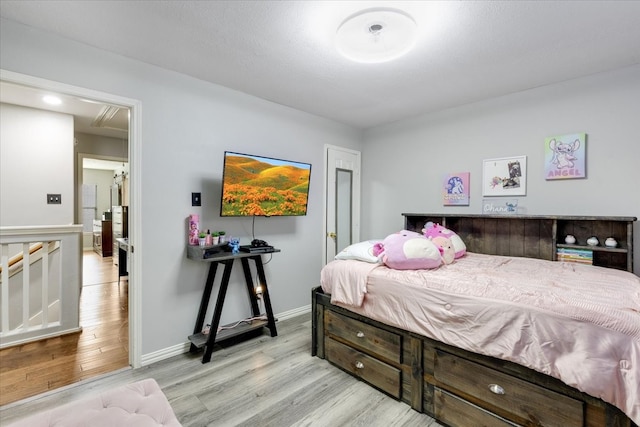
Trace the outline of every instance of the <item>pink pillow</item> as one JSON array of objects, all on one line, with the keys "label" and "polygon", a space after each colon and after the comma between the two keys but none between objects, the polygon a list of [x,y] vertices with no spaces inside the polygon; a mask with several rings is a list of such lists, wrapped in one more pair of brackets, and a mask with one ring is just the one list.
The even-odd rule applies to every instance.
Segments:
[{"label": "pink pillow", "polygon": [[421,234],[411,231],[403,230],[399,232],[389,235],[383,241],[376,249],[381,252],[381,258],[384,264],[393,269],[402,270],[431,269],[439,267],[442,262],[440,251],[438,247],[432,241]]}]

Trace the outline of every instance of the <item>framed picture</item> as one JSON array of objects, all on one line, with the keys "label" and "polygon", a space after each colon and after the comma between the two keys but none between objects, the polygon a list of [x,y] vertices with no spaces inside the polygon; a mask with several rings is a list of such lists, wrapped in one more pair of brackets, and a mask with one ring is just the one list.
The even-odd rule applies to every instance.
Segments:
[{"label": "framed picture", "polygon": [[572,134],[545,138],[545,179],[549,180],[586,178],[586,133],[580,134]]},{"label": "framed picture", "polygon": [[442,189],[443,197],[443,206],[468,206],[470,198],[470,187],[469,183],[470,177],[470,172],[460,172],[458,173],[451,173],[444,176]]},{"label": "framed picture", "polygon": [[482,184],[483,192],[483,196],[522,196],[526,195],[526,156],[509,157],[483,160],[483,179]]}]

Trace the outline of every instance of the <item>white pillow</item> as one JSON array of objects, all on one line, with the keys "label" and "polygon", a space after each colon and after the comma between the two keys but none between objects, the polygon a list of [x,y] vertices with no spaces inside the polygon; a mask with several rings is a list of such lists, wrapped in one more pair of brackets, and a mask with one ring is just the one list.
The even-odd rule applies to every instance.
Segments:
[{"label": "white pillow", "polygon": [[358,260],[371,263],[378,263],[380,262],[379,258],[373,255],[373,248],[376,243],[381,243],[383,240],[369,240],[350,245],[335,256],[335,259],[340,260]]}]

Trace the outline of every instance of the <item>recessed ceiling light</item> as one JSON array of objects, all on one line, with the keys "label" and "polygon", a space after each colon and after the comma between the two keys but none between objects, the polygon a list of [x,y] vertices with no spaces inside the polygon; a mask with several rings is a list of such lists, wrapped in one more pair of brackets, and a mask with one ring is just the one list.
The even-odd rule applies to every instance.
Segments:
[{"label": "recessed ceiling light", "polygon": [[62,101],[59,97],[51,95],[46,95],[42,98],[45,103],[52,105],[59,105],[63,102]]},{"label": "recessed ceiling light", "polygon": [[415,44],[417,36],[417,26],[415,20],[408,14],[400,10],[388,8],[374,8],[361,11],[348,17],[337,29],[336,40],[337,49],[344,56],[354,61],[365,63],[376,63],[389,61],[397,58],[405,54],[412,49]]}]

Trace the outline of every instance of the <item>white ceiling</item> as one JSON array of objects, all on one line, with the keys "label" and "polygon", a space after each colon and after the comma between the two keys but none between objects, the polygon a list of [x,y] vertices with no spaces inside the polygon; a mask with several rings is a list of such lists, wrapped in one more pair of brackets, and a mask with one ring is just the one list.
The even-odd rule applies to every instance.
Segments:
[{"label": "white ceiling", "polygon": [[[74,131],[84,133],[115,138],[128,138],[129,113],[128,109],[63,94],[53,94],[49,91],[45,91],[39,88],[34,88],[7,82],[0,81],[0,102],[73,115],[74,119]],[[44,95],[55,95],[61,99],[61,105],[48,105],[43,100]]]},{"label": "white ceiling", "polygon": [[[397,1],[389,2],[335,1],[25,1],[1,0],[0,11],[2,17],[129,57],[215,83],[268,100],[364,129],[418,115],[562,81],[640,63],[640,1]],[[395,61],[381,64],[358,64],[343,58],[333,46],[335,30],[347,16],[373,5],[400,8],[412,15],[420,27],[419,42],[410,53]]]}]

